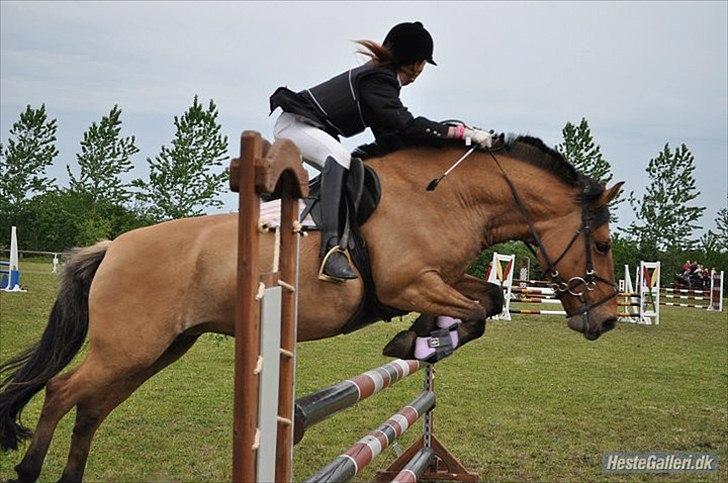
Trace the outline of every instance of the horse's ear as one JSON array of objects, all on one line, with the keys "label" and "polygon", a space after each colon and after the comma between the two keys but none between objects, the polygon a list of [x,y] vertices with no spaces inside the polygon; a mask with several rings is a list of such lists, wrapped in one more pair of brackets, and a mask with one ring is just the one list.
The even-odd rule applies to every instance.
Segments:
[{"label": "horse's ear", "polygon": [[594,204],[592,209],[597,210],[605,206],[618,196],[625,182],[623,181],[617,183],[611,187],[606,189],[605,190]]}]

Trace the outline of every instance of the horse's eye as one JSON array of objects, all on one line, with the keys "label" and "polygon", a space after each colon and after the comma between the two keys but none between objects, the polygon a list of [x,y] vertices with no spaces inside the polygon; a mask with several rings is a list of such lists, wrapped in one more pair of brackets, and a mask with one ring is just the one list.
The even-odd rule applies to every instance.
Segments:
[{"label": "horse's eye", "polygon": [[603,254],[609,253],[608,252],[610,248],[610,243],[597,241],[595,244],[597,251]]}]

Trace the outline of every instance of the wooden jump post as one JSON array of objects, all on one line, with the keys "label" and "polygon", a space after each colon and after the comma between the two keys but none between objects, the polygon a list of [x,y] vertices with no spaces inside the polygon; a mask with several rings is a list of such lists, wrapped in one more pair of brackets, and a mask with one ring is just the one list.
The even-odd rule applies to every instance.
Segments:
[{"label": "wooden jump post", "polygon": [[[272,146],[256,132],[244,131],[241,137],[240,157],[232,160],[230,167],[230,188],[239,194],[237,297],[236,307],[233,446],[232,481],[240,483],[259,481],[291,481],[293,416],[298,273],[298,200],[308,194],[308,177],[301,164],[300,153],[293,143],[287,140],[278,140]],[[276,241],[280,246],[270,272],[261,275],[257,257],[261,230],[259,223],[260,195],[277,191],[281,196],[281,223]],[[277,401],[278,411],[270,411],[260,400],[270,403]]]}]

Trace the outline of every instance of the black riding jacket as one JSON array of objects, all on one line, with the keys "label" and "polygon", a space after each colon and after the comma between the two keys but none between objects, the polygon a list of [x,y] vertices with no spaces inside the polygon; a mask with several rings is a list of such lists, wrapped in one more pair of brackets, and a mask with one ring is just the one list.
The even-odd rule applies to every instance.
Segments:
[{"label": "black riding jacket", "polygon": [[325,131],[337,139],[341,136],[349,137],[361,132],[367,127],[371,128],[378,145],[390,149],[394,149],[407,145],[430,144],[441,145],[447,136],[448,126],[422,117],[414,117],[402,103],[399,97],[401,87],[395,72],[389,69],[376,66],[371,62],[345,72],[309,89],[296,93],[284,87],[279,87],[270,98],[271,112],[279,106],[284,111],[303,116],[309,120],[311,124]]}]

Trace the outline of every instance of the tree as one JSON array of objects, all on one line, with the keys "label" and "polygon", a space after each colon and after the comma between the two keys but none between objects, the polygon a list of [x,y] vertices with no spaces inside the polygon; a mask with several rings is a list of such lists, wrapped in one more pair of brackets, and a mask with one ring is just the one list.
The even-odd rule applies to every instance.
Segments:
[{"label": "tree", "polygon": [[[78,246],[86,246],[104,238],[112,239],[132,229],[153,224],[154,220],[146,217],[132,207],[116,205],[102,201],[93,202],[90,192],[81,193],[68,190],[54,190],[34,197],[28,202],[19,220],[19,243],[22,248],[28,250],[63,251]],[[89,206],[94,206],[90,211]]]},{"label": "tree", "polygon": [[694,158],[687,146],[683,144],[673,152],[667,143],[658,156],[650,160],[646,169],[649,180],[646,190],[640,201],[635,195],[634,191],[630,193],[629,200],[637,219],[625,231],[636,237],[642,249],[667,250],[689,249],[695,242],[691,235],[698,226],[695,222],[700,218],[705,209],[691,204],[699,194],[693,174],[695,167]]},{"label": "tree", "polygon": [[129,189],[130,185],[123,182],[120,176],[132,169],[133,165],[130,158],[139,151],[135,144],[134,136],[120,138],[121,123],[120,117],[122,111],[116,104],[107,115],[102,117],[99,123],[93,122],[89,128],[84,134],[81,143],[81,152],[76,157],[80,170],[79,177],[75,176],[68,165],[66,166],[70,179],[70,190],[79,193],[88,193],[93,203],[106,202],[118,205],[122,205],[131,200],[132,194]]},{"label": "tree", "polygon": [[[578,126],[568,121],[562,131],[564,142],[555,147],[564,157],[570,163],[580,172],[606,185],[612,180],[611,165],[602,155],[600,146],[595,143],[587,119],[583,117]],[[620,194],[610,205],[614,208],[623,201]],[[617,223],[616,217],[612,215],[612,222]]]},{"label": "tree", "polygon": [[205,208],[222,206],[222,202],[215,197],[220,193],[227,178],[227,171],[214,172],[213,168],[220,167],[227,158],[227,137],[220,134],[221,127],[218,121],[217,107],[211,99],[206,110],[200,103],[196,95],[190,108],[179,118],[175,116],[174,121],[176,132],[170,147],[162,146],[161,151],[154,159],[146,158],[150,166],[149,181],[139,179],[133,180],[133,185],[140,190],[137,194],[138,199],[148,207],[148,212],[158,220],[171,219],[200,215]]},{"label": "tree", "polygon": [[723,207],[720,211],[719,209],[716,219],[716,224],[717,230],[715,234],[717,241],[718,246],[721,251],[728,251],[728,207]]},{"label": "tree", "polygon": [[716,233],[709,229],[705,234],[700,237],[698,241],[698,245],[701,251],[705,253],[712,252],[717,252],[721,251],[720,241]]},{"label": "tree", "polygon": [[595,144],[587,119],[583,117],[578,126],[577,126],[568,121],[562,131],[564,142],[556,147],[569,163],[573,165],[577,170],[592,178],[605,183],[609,182],[612,178],[610,163],[603,157],[600,146]]},{"label": "tree", "polygon": [[20,114],[20,119],[14,123],[9,133],[10,135],[6,146],[0,145],[0,212],[10,212],[10,210],[17,210],[35,194],[43,193],[54,187],[55,179],[45,176],[46,170],[52,163],[58,152],[55,145],[56,140],[57,120],[48,118],[44,103],[40,108],[34,109],[28,104],[25,111]]}]

